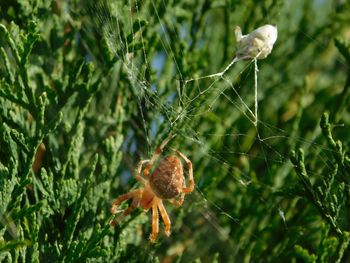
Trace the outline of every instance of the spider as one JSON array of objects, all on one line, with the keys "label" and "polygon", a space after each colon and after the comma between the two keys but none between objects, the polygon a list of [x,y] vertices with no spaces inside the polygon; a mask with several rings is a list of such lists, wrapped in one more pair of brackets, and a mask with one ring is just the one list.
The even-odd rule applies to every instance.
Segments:
[{"label": "spider", "polygon": [[[192,192],[194,188],[193,170],[191,161],[183,154],[177,150],[175,150],[177,155],[170,155],[159,161],[158,165],[151,171],[152,165],[157,161],[166,145],[174,136],[169,136],[155,151],[153,155],[150,159],[139,161],[136,171],[136,178],[143,186],[120,196],[112,203],[111,212],[114,216],[118,211],[119,206],[124,200],[132,199],[132,203],[118,218],[111,221],[110,224],[112,227],[133,211],[136,207],[142,207],[146,213],[150,209],[152,209],[152,231],[149,237],[150,242],[155,243],[159,232],[159,211],[165,226],[165,234],[169,237],[171,229],[171,222],[163,204],[163,200],[168,200],[173,204],[178,207],[183,204],[185,195]],[[182,163],[179,157],[185,160],[187,166],[189,179],[189,185],[187,188]],[[145,163],[146,165],[142,173],[142,167]]]}]

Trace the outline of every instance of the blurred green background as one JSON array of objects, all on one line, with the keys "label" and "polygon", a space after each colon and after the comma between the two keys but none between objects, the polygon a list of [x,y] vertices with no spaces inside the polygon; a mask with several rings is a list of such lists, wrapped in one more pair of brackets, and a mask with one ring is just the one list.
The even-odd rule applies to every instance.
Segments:
[{"label": "blurred green background", "polygon": [[[349,150],[350,24],[350,3],[344,0],[285,1],[279,0],[256,1],[250,0],[144,0],[88,1],[0,0],[0,260],[7,262],[349,262],[350,161]],[[133,177],[138,160],[149,158],[160,143],[171,134],[176,136],[166,148],[162,156],[171,153],[171,148],[181,150],[193,163],[196,188],[179,209],[164,201],[172,223],[172,235],[166,238],[160,221],[160,235],[156,244],[149,243],[150,213],[138,209],[114,228],[109,226],[111,204],[117,196],[142,186]],[[222,70],[234,59],[236,47],[234,29],[238,24],[245,34],[264,24],[277,24],[278,38],[271,55],[258,62],[258,80],[259,124],[254,127],[254,118],[248,110],[254,110],[254,63],[247,61],[238,62],[221,78],[196,79]]]}]

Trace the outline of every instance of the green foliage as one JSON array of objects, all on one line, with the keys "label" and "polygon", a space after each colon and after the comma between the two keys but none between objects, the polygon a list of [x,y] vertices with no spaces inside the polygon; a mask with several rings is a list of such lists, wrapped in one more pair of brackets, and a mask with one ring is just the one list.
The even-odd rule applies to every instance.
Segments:
[{"label": "green foliage", "polygon": [[[0,4],[0,261],[7,262],[309,262],[349,262],[350,182],[349,128],[350,122],[350,64],[349,19],[350,5],[345,1],[252,1],[217,0],[143,1],[38,1],[16,0]],[[196,188],[179,209],[164,201],[172,223],[171,237],[163,235],[162,221],[157,244],[150,244],[147,238],[150,231],[150,215],[138,209],[113,228],[108,225],[112,217],[109,210],[114,198],[139,186],[132,176],[139,160],[149,158],[162,140],[172,134],[176,136],[165,150],[165,155],[173,148],[182,151],[193,163]],[[234,65],[223,78],[185,81],[221,71],[232,61],[235,53],[234,27],[239,24],[245,34],[266,23],[277,23],[279,36],[272,53],[264,60],[259,61],[259,122],[257,128],[248,110],[254,107],[254,71],[251,61],[242,61]]]}]

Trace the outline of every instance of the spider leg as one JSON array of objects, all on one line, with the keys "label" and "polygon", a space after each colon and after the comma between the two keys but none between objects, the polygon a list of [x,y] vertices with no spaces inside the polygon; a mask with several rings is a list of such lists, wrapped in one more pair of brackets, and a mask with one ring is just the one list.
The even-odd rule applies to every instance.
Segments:
[{"label": "spider leg", "polygon": [[129,192],[129,193],[124,194],[118,197],[113,203],[111,208],[111,212],[112,214],[116,214],[117,213],[117,209],[120,204],[124,201],[129,199],[133,197],[133,192]]},{"label": "spider leg", "polygon": [[125,210],[122,215],[121,215],[117,218],[115,219],[110,222],[110,226],[114,226],[124,219],[124,218],[132,212],[136,207],[132,206],[131,206]]},{"label": "spider leg", "polygon": [[155,151],[145,168],[143,172],[143,175],[146,177],[148,177],[150,169],[154,162],[158,159],[164,148],[169,142],[172,139],[177,135],[170,135],[168,136]]},{"label": "spider leg", "polygon": [[141,176],[142,166],[144,164],[150,162],[150,160],[146,159],[148,160],[140,160],[137,167],[136,172],[136,179],[144,185],[146,184],[146,179]]},{"label": "spider leg", "polygon": [[122,195],[117,198],[113,203],[111,208],[111,212],[113,215],[117,213],[117,209],[118,207],[122,202],[131,198],[133,199],[131,206],[124,211],[120,216],[110,222],[110,225],[113,226],[115,225],[122,220],[129,214],[137,207],[139,206],[139,203],[142,196],[143,190],[143,188],[140,188],[128,193]]},{"label": "spider leg", "polygon": [[181,194],[179,199],[170,199],[169,201],[174,205],[177,207],[179,207],[183,204],[184,200],[184,198],[185,194],[183,193]]},{"label": "spider leg", "polygon": [[193,171],[192,162],[183,154],[179,151],[178,150],[176,151],[186,162],[189,173],[189,187],[186,187],[182,188],[182,192],[185,193],[190,193],[194,190],[194,186]]},{"label": "spider leg", "polygon": [[152,231],[149,237],[151,243],[155,243],[156,240],[159,232],[159,220],[158,207],[156,202],[154,202],[152,206]]},{"label": "spider leg", "polygon": [[171,230],[171,222],[167,213],[164,207],[162,200],[160,200],[158,204],[158,208],[160,212],[162,218],[165,226],[165,233],[168,237],[169,236],[171,232],[170,228]]}]

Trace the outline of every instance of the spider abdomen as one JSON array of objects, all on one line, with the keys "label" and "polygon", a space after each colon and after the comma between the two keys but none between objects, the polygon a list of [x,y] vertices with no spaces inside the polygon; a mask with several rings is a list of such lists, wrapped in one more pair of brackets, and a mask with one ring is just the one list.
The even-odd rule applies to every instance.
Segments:
[{"label": "spider abdomen", "polygon": [[171,155],[161,160],[159,164],[150,175],[149,180],[150,185],[152,189],[157,196],[162,199],[171,199],[176,197],[179,195],[184,184],[183,169],[182,164],[180,160],[177,156]]}]

